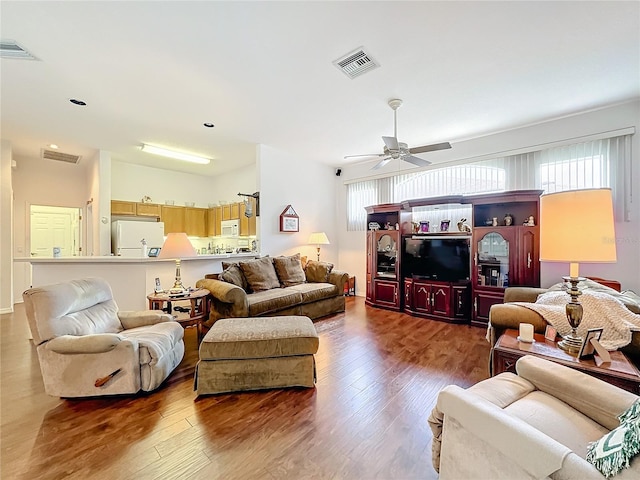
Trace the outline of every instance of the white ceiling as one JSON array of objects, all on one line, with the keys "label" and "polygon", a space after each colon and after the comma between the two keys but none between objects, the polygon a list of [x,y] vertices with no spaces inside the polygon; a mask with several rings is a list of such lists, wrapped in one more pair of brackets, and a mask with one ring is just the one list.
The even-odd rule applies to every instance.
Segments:
[{"label": "white ceiling", "polygon": [[[412,146],[448,141],[458,141],[640,97],[640,2],[633,2],[238,2],[26,2],[0,1],[1,39],[15,40],[40,60],[36,61],[1,59],[1,135],[12,143],[14,159],[39,156],[40,149],[55,142],[62,152],[92,157],[98,149],[110,151],[116,160],[213,176],[255,161],[255,144],[266,144],[298,156],[301,162],[315,161],[334,166],[348,165],[343,155],[382,152],[381,135],[393,135],[393,115],[386,102],[393,97],[405,100],[398,114],[398,138]],[[383,66],[351,81],[331,62],[362,45]],[[192,165],[139,152],[142,141],[214,158],[209,166]],[[71,105],[69,98],[83,99],[87,107]],[[203,122],[215,123],[215,129],[204,128]]]}]

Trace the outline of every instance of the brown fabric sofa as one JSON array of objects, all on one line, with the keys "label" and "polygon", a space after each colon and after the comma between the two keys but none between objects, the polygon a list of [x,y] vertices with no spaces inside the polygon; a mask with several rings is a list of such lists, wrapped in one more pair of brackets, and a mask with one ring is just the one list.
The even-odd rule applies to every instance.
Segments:
[{"label": "brown fabric sofa", "polygon": [[[302,267],[299,254],[289,257],[266,257],[237,264],[223,264],[224,271],[220,274],[208,275],[196,283],[196,287],[208,289],[211,295],[210,319],[203,325],[209,329],[218,319],[269,316],[305,316],[313,319],[340,312],[345,311],[344,286],[348,279],[347,272],[333,270],[333,265],[322,262],[309,261]],[[275,264],[272,271],[269,262]],[[252,288],[258,286],[259,290]]]},{"label": "brown fabric sofa", "polygon": [[[492,347],[490,361],[493,354],[493,347],[497,341],[506,329],[518,329],[520,323],[528,323],[534,325],[535,333],[544,333],[548,324],[538,313],[523,306],[510,304],[514,302],[521,302],[534,303],[539,295],[548,291],[561,288],[561,283],[549,289],[526,287],[510,287],[505,290],[504,303],[493,305],[490,311],[487,337]],[[591,280],[580,283],[580,288],[589,288],[611,294],[623,302],[628,309],[635,313],[640,313],[640,305],[632,292],[622,293]],[[621,349],[636,365],[640,366],[640,332],[633,332],[631,344]],[[570,299],[569,294],[566,301]]]}]

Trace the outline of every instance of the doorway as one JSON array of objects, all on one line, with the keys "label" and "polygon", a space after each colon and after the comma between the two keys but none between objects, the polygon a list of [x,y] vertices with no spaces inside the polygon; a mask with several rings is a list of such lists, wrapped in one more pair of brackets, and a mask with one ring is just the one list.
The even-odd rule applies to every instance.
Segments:
[{"label": "doorway", "polygon": [[54,247],[60,248],[60,257],[80,256],[82,252],[81,235],[82,212],[81,208],[48,206],[44,205],[30,205],[30,256],[35,257],[52,257]]}]

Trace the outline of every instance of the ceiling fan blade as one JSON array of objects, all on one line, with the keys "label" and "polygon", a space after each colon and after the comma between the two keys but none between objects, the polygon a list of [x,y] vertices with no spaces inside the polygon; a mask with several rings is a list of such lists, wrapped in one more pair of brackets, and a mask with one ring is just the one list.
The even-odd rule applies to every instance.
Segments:
[{"label": "ceiling fan blade", "polygon": [[386,165],[392,158],[393,157],[387,157],[381,161],[373,167],[372,166],[372,170],[375,170],[380,168]]},{"label": "ceiling fan blade", "polygon": [[451,148],[451,144],[448,142],[444,142],[442,143],[434,144],[418,147],[411,148],[409,151],[412,154],[416,154],[423,153]]},{"label": "ceiling fan blade", "polygon": [[387,137],[383,136],[382,138],[387,148],[391,151],[395,151],[399,150],[399,147],[398,142],[396,137]]},{"label": "ceiling fan blade", "polygon": [[384,154],[364,154],[360,155],[348,155],[343,157],[344,159],[358,157],[381,157],[386,155]]},{"label": "ceiling fan blade", "polygon": [[427,166],[431,164],[432,162],[423,159],[410,155],[405,155],[400,158],[403,160],[413,164],[417,166]]}]

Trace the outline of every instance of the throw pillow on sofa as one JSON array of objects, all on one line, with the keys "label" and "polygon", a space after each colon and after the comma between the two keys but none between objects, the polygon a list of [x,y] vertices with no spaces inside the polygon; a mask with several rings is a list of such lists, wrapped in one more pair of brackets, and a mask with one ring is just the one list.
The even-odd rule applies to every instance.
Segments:
[{"label": "throw pillow on sofa", "polygon": [[237,263],[227,264],[226,268],[223,261],[223,267],[224,269],[222,273],[218,275],[218,279],[235,285],[241,288],[246,291],[248,286],[246,280],[242,271]]},{"label": "throw pillow on sofa", "polygon": [[272,258],[268,257],[262,257],[262,258],[245,262],[239,262],[239,265],[252,291],[254,292],[267,290],[280,287],[280,282],[277,276],[273,263]]},{"label": "throw pillow on sofa", "polygon": [[302,267],[300,254],[299,253],[292,256],[282,256],[273,258],[273,262],[276,272],[281,284],[285,287],[301,284],[306,282],[305,272]]},{"label": "throw pillow on sofa", "polygon": [[305,271],[307,282],[318,283],[325,283],[329,281],[329,275],[333,269],[334,265],[330,263],[310,260],[306,263]]}]

